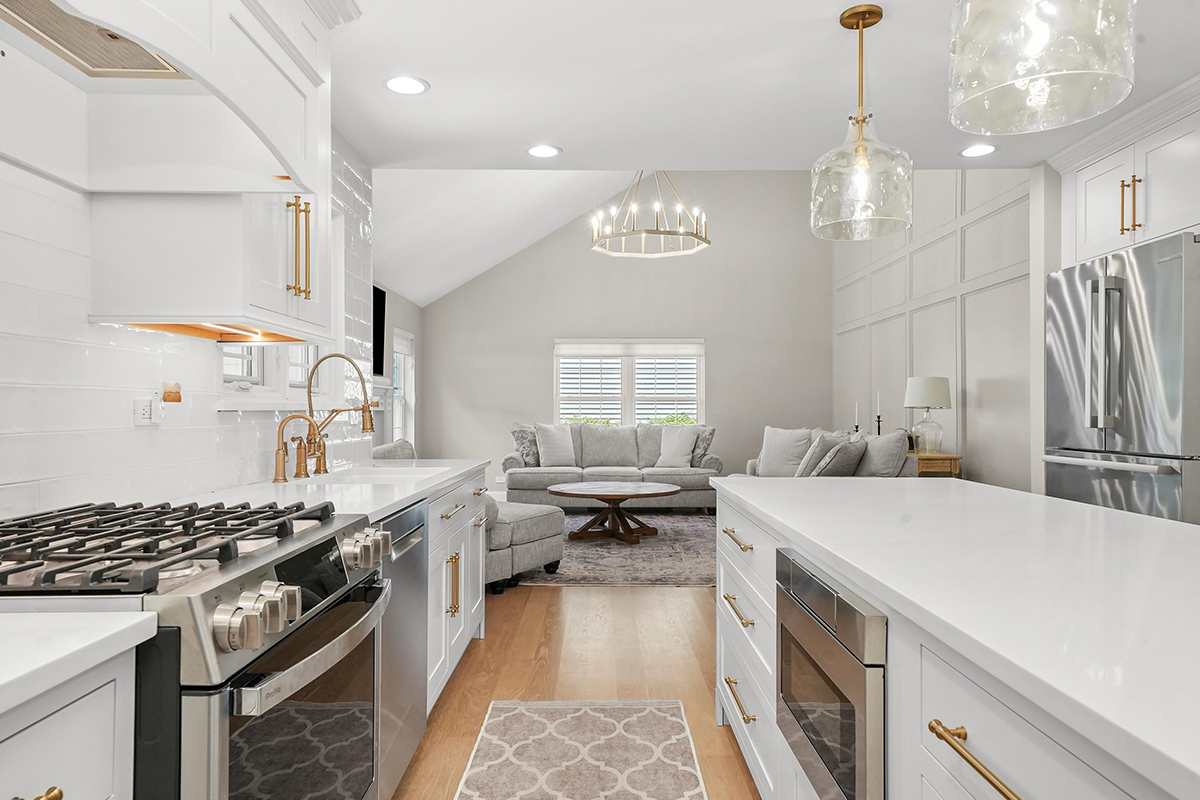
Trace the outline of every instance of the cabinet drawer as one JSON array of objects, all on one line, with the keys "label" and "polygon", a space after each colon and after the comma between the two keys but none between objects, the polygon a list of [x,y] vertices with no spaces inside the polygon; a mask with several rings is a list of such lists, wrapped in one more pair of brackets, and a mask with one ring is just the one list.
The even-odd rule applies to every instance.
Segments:
[{"label": "cabinet drawer", "polygon": [[774,593],[776,549],[780,541],[725,503],[718,506],[717,526],[718,554],[729,556],[743,573],[757,579],[760,583],[760,593]]},{"label": "cabinet drawer", "polygon": [[747,665],[754,669],[763,690],[773,687],[776,643],[774,603],[768,603],[751,584],[732,564],[727,557],[718,557],[717,574],[717,596],[718,614],[727,624],[731,646],[735,647]]},{"label": "cabinet drawer", "polygon": [[1025,800],[1044,798],[1103,798],[1107,800],[1130,800],[1127,795],[1008,707],[928,649],[921,648],[921,742],[925,753],[938,763],[922,769],[923,777],[944,798],[961,798],[960,788],[977,800],[991,800],[998,796],[996,790],[947,743],[937,738],[929,729],[930,720],[939,720],[949,729],[964,727],[968,736],[959,743],[1014,792]]},{"label": "cabinet drawer", "polygon": [[470,478],[440,497],[430,501],[428,516],[431,542],[439,541],[444,535],[457,528],[465,521],[469,521],[483,505],[482,496],[474,493],[484,485],[482,474]]},{"label": "cabinet drawer", "polygon": [[111,681],[96,688],[0,741],[0,764],[6,765],[3,791],[18,797],[38,797],[55,785],[71,800],[106,800],[118,795],[118,777],[116,773],[120,750],[115,737],[124,730],[118,723],[116,681]]},{"label": "cabinet drawer", "polygon": [[[754,778],[762,800],[774,800],[777,786],[778,730],[775,720],[775,704],[766,699],[774,694],[765,695],[733,644],[737,640],[730,636],[726,620],[718,618],[717,684],[719,696],[744,758]],[[748,715],[754,719],[748,722],[743,719],[734,692]],[[732,686],[728,685],[727,678],[738,682]]]}]

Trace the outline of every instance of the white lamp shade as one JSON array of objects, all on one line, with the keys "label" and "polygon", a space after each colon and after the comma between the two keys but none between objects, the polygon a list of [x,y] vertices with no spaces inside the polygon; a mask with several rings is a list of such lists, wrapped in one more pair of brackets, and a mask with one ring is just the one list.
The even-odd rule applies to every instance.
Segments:
[{"label": "white lamp shade", "polygon": [[949,379],[944,377],[909,377],[907,380],[904,401],[905,408],[951,408],[951,401]]}]

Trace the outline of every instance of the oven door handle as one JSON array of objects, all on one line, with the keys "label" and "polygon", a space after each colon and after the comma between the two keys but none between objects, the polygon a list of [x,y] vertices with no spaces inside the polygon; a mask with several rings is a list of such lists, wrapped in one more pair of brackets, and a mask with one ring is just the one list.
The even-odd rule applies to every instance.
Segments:
[{"label": "oven door handle", "polygon": [[255,686],[235,689],[231,691],[232,713],[236,716],[257,716],[262,715],[335,666],[366,638],[375,629],[391,598],[391,581],[386,579],[381,582],[382,592],[369,610],[338,637],[285,671],[271,674]]}]

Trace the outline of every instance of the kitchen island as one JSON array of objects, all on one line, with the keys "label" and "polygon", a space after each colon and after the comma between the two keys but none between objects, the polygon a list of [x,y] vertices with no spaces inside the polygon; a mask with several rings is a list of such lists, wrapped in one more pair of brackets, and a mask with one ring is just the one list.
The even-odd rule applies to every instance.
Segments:
[{"label": "kitchen island", "polygon": [[886,782],[888,800],[993,798],[997,792],[952,748],[928,729],[935,714],[949,727],[965,726],[970,734],[962,743],[1019,797],[1200,798],[1200,740],[1194,725],[1200,710],[1200,683],[1193,678],[1200,645],[1191,632],[1200,613],[1196,568],[1200,563],[1200,531],[1193,526],[963,481],[723,478],[714,480],[719,496],[718,596],[737,595],[738,614],[762,618],[748,627],[722,599],[718,623],[718,670],[744,669],[751,678],[737,685],[742,702],[758,703],[763,713],[740,713],[718,674],[718,705],[732,721],[764,797],[807,798],[812,790],[774,723],[776,694],[774,550],[785,546],[887,614],[886,717]]}]

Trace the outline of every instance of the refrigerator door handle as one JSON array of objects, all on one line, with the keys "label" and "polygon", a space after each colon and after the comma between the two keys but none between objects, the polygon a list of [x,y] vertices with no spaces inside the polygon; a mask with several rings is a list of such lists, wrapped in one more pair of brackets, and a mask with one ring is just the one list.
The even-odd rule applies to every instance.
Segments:
[{"label": "refrigerator door handle", "polygon": [[[1119,418],[1109,413],[1111,409],[1109,404],[1110,396],[1110,343],[1113,339],[1111,332],[1114,326],[1109,311],[1108,292],[1116,292],[1118,301],[1118,315],[1121,309],[1120,302],[1122,298],[1124,281],[1119,277],[1106,276],[1097,280],[1099,292],[1099,312],[1102,338],[1100,350],[1101,363],[1098,373],[1099,378],[1100,412],[1098,428],[1117,428],[1120,424]],[[1119,392],[1119,377],[1114,382]]]},{"label": "refrigerator door handle", "polygon": [[[1097,416],[1093,403],[1092,368],[1093,364],[1094,344],[1095,314],[1092,297],[1098,293],[1098,279],[1090,279],[1086,281],[1088,314],[1086,334],[1085,365],[1085,379],[1084,383],[1085,391],[1085,409],[1086,424],[1088,428],[1097,428]],[[1100,293],[1101,299],[1104,293]]]},{"label": "refrigerator door handle", "polygon": [[1129,472],[1168,475],[1178,474],[1178,469],[1168,465],[1158,465],[1130,462],[1123,462],[1050,455],[1043,455],[1042,460],[1046,463],[1058,464],[1096,469],[1102,469]]}]

